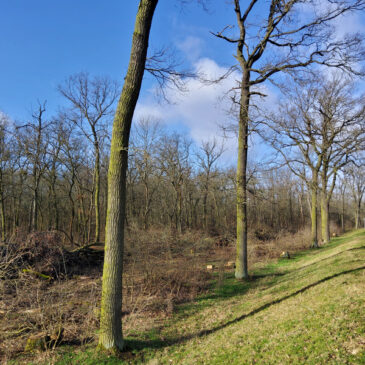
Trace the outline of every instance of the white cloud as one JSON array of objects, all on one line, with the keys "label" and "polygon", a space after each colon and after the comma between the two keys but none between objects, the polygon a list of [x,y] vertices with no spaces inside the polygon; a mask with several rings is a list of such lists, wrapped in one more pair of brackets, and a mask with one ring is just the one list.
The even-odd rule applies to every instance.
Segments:
[{"label": "white cloud", "polygon": [[[202,141],[210,140],[214,138],[222,140],[224,134],[221,127],[229,124],[236,123],[233,119],[227,112],[229,108],[229,100],[222,98],[229,90],[236,86],[240,75],[235,71],[219,83],[205,84],[196,79],[189,79],[186,84],[188,91],[182,94],[175,90],[166,88],[165,93],[172,104],[158,104],[151,93],[140,99],[135,112],[135,120],[148,116],[161,121],[162,124],[175,127],[178,125],[190,131],[190,137],[199,144]],[[201,58],[194,65],[195,70],[203,72],[206,79],[216,79],[228,72],[228,68],[220,66],[212,59],[205,58]],[[230,163],[234,163],[236,159],[237,144],[236,137],[233,136],[225,141],[226,152],[223,159]],[[276,98],[272,91],[266,86],[261,86],[260,91],[268,95],[268,98],[261,98],[255,102],[263,103],[276,104]]]},{"label": "white cloud", "polygon": [[177,43],[177,48],[183,52],[187,59],[191,62],[195,62],[201,56],[204,46],[204,41],[200,38],[192,36],[188,36],[185,40],[182,41]]},{"label": "white cloud", "polygon": [[363,22],[360,17],[359,13],[347,13],[347,14],[340,17],[338,19],[335,25],[337,37],[342,39],[342,38],[348,34],[361,33],[365,32],[365,26]]}]

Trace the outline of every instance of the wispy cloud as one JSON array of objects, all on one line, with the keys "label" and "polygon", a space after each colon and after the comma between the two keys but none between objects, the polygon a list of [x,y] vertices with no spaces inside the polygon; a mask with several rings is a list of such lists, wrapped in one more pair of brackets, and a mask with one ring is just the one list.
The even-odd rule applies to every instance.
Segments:
[{"label": "wispy cloud", "polygon": [[187,38],[182,41],[177,43],[177,48],[184,53],[185,57],[191,62],[196,62],[201,56],[204,49],[204,42],[201,38],[193,36],[188,36]]}]

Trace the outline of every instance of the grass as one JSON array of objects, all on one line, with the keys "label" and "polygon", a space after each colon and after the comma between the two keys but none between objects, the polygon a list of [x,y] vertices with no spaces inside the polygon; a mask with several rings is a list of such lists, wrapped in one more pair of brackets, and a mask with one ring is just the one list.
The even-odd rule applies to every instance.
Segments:
[{"label": "grass", "polygon": [[60,347],[51,357],[58,364],[118,364],[122,363],[173,364],[352,364],[365,364],[365,317],[364,313],[365,295],[365,229],[332,240],[330,244],[316,250],[310,250],[297,254],[290,260],[282,259],[257,269],[250,281],[237,282],[231,274],[221,275],[213,284],[209,293],[188,304],[180,305],[169,319],[149,332],[141,333],[137,329],[126,338],[127,350],[120,358],[95,353],[94,347]]}]

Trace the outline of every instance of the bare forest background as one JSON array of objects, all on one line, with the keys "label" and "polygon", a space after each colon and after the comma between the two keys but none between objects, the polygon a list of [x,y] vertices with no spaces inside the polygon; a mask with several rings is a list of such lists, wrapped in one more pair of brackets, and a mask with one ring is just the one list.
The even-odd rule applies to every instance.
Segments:
[{"label": "bare forest background", "polygon": [[[71,106],[55,116],[48,116],[46,103],[39,103],[27,122],[16,123],[3,114],[1,118],[0,212],[1,216],[1,234],[3,241],[13,242],[33,231],[55,230],[62,234],[66,243],[75,247],[104,241],[106,209],[108,152],[110,148],[109,133],[116,100],[119,90],[117,83],[107,78],[91,77],[86,74],[78,74],[69,78],[59,89]],[[135,124],[132,131],[127,182],[127,232],[155,229],[180,235],[188,231],[197,230],[212,236],[223,236],[232,239],[235,234],[236,212],[234,208],[236,196],[236,172],[233,166],[225,167],[221,160],[226,148],[233,140],[218,138],[198,144],[182,133],[169,130],[153,118],[148,116]],[[248,192],[249,232],[260,239],[269,239],[281,232],[295,233],[309,226],[311,214],[310,171],[300,149],[292,151],[296,143],[310,146],[310,141],[305,141],[306,136],[295,113],[308,109],[310,105],[298,105],[299,98],[293,98],[278,115],[287,115],[280,123],[277,116],[269,115],[267,119],[271,126],[263,132],[271,153],[271,164],[252,160],[249,166]],[[361,147],[363,128],[361,99],[351,98],[349,89],[353,84],[347,86],[336,79],[329,83],[330,92],[342,95],[324,95],[325,81],[322,87],[310,85],[307,100],[301,100],[301,104],[310,103],[315,110],[315,103],[325,103],[328,109],[332,108],[345,119],[350,108],[357,115],[334,131],[338,119],[328,126],[328,132],[340,133],[342,139],[330,146],[334,150],[339,149],[345,153],[336,155],[337,160],[329,163],[329,179],[334,184],[329,214],[332,233],[338,233],[354,227],[358,228],[364,224],[362,200],[364,193],[364,172],[361,163]],[[311,127],[320,129],[325,124],[316,122]],[[344,138],[350,146],[344,151]],[[296,134],[289,143],[291,131]],[[318,133],[317,143],[323,142]],[[282,140],[275,133],[275,127]],[[320,201],[320,188],[317,192]]]}]

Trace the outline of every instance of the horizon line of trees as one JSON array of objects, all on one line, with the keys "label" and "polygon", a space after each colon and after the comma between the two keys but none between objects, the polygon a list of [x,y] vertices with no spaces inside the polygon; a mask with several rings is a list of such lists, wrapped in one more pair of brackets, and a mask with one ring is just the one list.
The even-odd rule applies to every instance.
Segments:
[{"label": "horizon line of trees", "polygon": [[[62,231],[71,245],[83,245],[104,240],[107,198],[108,129],[118,88],[116,84],[105,78],[90,78],[86,73],[72,76],[59,89],[71,104],[54,118],[46,119],[46,103],[39,104],[27,123],[18,125],[2,114],[0,129],[0,197],[1,237],[3,241],[9,240],[21,232],[25,233],[40,230],[57,230]],[[287,94],[290,103],[283,103],[279,114],[267,116],[262,135],[268,144],[278,154],[273,166],[262,168],[258,163],[250,162],[248,185],[248,223],[251,230],[258,231],[263,228],[275,231],[286,230],[294,232],[309,224],[312,226],[312,241],[318,245],[318,207],[321,213],[321,241],[328,242],[330,221],[343,230],[350,226],[358,228],[362,225],[365,179],[363,170],[359,165],[363,122],[363,107],[359,107],[361,99],[350,98],[351,83],[334,79],[322,84],[312,81]],[[180,235],[185,230],[200,229],[209,234],[235,234],[236,170],[232,167],[225,168],[220,161],[224,152],[224,144],[215,140],[203,141],[199,146],[182,134],[165,130],[158,122],[146,118],[137,123],[132,130],[127,178],[127,199],[126,226],[132,228],[168,227]]]}]

